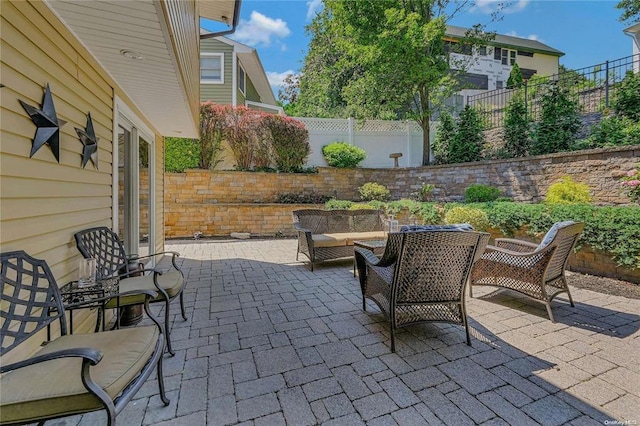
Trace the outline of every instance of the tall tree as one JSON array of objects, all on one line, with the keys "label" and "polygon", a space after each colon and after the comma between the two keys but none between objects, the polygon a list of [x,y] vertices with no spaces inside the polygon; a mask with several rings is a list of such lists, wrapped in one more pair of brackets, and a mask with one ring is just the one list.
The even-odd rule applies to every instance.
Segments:
[{"label": "tall tree", "polygon": [[617,9],[621,9],[623,11],[621,17],[618,19],[622,22],[629,20],[632,23],[640,22],[640,0],[621,0],[616,6]]},{"label": "tall tree", "polygon": [[523,85],[524,81],[523,76],[518,64],[514,63],[511,71],[507,81],[507,89],[517,88]]},{"label": "tall tree", "polygon": [[[306,114],[321,110],[330,114],[340,113],[362,119],[378,118],[393,119],[406,118],[415,120],[423,130],[423,165],[430,164],[430,118],[454,92],[457,82],[455,78],[456,70],[452,70],[450,64],[451,52],[468,50],[470,46],[485,44],[494,34],[483,32],[480,25],[474,26],[459,43],[455,43],[452,49],[445,49],[444,37],[447,23],[454,15],[472,4],[471,0],[325,0],[325,9],[308,28],[311,38],[310,49],[302,70],[300,102]],[[456,69],[461,70],[461,56],[457,56]]]}]

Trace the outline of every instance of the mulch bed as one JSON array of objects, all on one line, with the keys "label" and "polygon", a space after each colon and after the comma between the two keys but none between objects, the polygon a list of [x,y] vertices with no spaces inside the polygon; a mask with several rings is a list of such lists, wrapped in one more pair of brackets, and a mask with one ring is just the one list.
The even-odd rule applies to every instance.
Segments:
[{"label": "mulch bed", "polygon": [[616,280],[614,279],[590,275],[586,275],[567,271],[566,274],[568,285],[606,294],[624,297],[634,299],[640,299],[640,284],[636,284],[629,282]]}]

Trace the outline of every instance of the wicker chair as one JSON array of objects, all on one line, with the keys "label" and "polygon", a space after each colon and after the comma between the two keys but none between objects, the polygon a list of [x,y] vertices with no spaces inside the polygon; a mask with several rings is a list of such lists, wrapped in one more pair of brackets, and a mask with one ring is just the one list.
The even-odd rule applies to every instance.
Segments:
[{"label": "wicker chair", "polygon": [[468,231],[444,230],[390,233],[383,256],[379,260],[371,251],[361,248],[354,249],[363,299],[363,310],[366,310],[366,299],[373,301],[382,311],[391,323],[391,350],[395,353],[395,328],[425,322],[445,322],[463,325],[466,333],[467,344],[471,345],[464,298],[464,288],[473,263],[482,253],[489,240],[490,234]]},{"label": "wicker chair", "polygon": [[[85,258],[95,258],[97,263],[97,279],[104,279],[119,276],[120,291],[130,291],[143,289],[156,291],[159,295],[150,302],[165,302],[165,320],[164,325],[168,352],[172,355],[176,354],[172,348],[170,336],[170,302],[179,296],[182,318],[187,321],[183,299],[184,279],[182,272],[176,263],[176,258],[180,255],[176,252],[164,252],[138,257],[127,256],[123,245],[115,232],[106,227],[95,227],[78,232],[74,234],[77,248]],[[152,258],[171,254],[173,268],[163,273],[156,270],[137,269],[130,272],[130,265],[137,265],[140,260]],[[106,306],[107,309],[116,307],[116,303],[112,302]],[[130,305],[134,303],[130,300],[126,302]],[[144,301],[138,298],[140,304]],[[133,276],[134,273],[141,276]]]},{"label": "wicker chair", "polygon": [[475,264],[471,275],[470,296],[473,297],[472,290],[473,286],[493,286],[515,291],[545,304],[551,321],[555,322],[551,307],[551,301],[561,293],[567,293],[571,306],[574,306],[564,273],[568,259],[577,240],[584,228],[584,223],[577,223],[568,221],[554,224],[540,244],[535,244],[513,239],[496,238],[496,246],[489,246],[479,261]]},{"label": "wicker chair", "polygon": [[[107,425],[114,425],[116,416],[124,408],[153,372],[157,370],[160,398],[166,406],[170,403],[165,394],[162,367],[164,340],[160,324],[149,312],[149,299],[156,294],[151,291],[142,291],[145,296],[145,310],[156,325],[88,334],[68,334],[63,302],[55,280],[46,263],[30,256],[23,251],[1,253],[0,354],[4,360],[0,359],[0,424],[43,423],[47,420],[105,409],[107,413]],[[16,353],[8,354],[26,341],[39,344],[45,337],[48,343],[31,357],[16,362]],[[54,331],[61,335],[53,340],[49,337]],[[87,303],[94,303],[108,298],[95,298]],[[73,303],[76,308],[87,302]],[[118,296],[127,297],[126,293]]]}]

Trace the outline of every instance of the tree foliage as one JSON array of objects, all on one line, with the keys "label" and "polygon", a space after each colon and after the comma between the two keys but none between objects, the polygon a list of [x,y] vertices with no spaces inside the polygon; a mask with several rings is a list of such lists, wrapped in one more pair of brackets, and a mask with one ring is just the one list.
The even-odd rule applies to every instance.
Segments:
[{"label": "tree foliage", "polygon": [[522,73],[518,64],[514,63],[511,71],[507,81],[507,89],[511,89],[521,87],[524,83],[524,79]]},{"label": "tree foliage", "polygon": [[637,74],[630,70],[629,69],[616,91],[616,97],[613,103],[613,109],[619,115],[630,119],[637,122],[640,122],[640,74]]},{"label": "tree foliage", "polygon": [[460,114],[457,127],[457,131],[450,146],[448,157],[449,163],[457,163],[478,161],[482,158],[481,153],[484,143],[484,136],[483,132],[484,128],[480,115],[477,110],[467,104]]},{"label": "tree foliage", "polygon": [[309,136],[308,131],[302,122],[291,118],[278,115],[267,115],[263,117],[264,122],[264,126],[270,141],[274,156],[277,169],[284,172],[297,172],[302,170],[305,161],[310,153]]},{"label": "tree foliage", "polygon": [[200,154],[199,167],[202,169],[214,169],[216,165],[222,161],[222,154],[223,152],[222,141],[225,135],[226,123],[226,116],[233,107],[226,105],[219,105],[212,102],[203,102],[200,108]]},{"label": "tree foliage", "polygon": [[518,91],[510,100],[506,108],[503,131],[504,143],[502,157],[510,158],[515,157],[523,157],[527,155],[531,146],[530,129],[531,121],[528,116],[527,111],[527,106],[523,94]]},{"label": "tree foliage", "polygon": [[536,124],[534,134],[534,142],[531,149],[531,154],[536,155],[567,151],[574,144],[580,125],[579,106],[577,101],[571,95],[567,89],[553,83],[549,83],[548,89],[543,94],[541,98],[541,109],[540,120]]},{"label": "tree foliage", "polygon": [[449,150],[457,131],[455,122],[451,114],[448,111],[444,110],[439,113],[438,124],[433,145],[434,163],[437,164],[449,164]]},{"label": "tree foliage", "polygon": [[[451,69],[443,38],[448,20],[470,4],[468,0],[416,0],[399,2],[395,0],[326,0],[324,9],[306,29],[311,37],[309,53],[305,59],[300,84],[300,111],[305,115],[337,117],[351,116],[362,119],[380,118],[385,119],[413,119],[423,128],[423,164],[430,164],[430,117],[453,93],[456,85],[455,72]],[[482,33],[482,27],[478,25],[469,30],[460,44],[466,46],[481,45],[494,35]]]},{"label": "tree foliage", "polygon": [[631,23],[640,22],[640,0],[621,0],[615,7],[622,10],[622,14],[619,19],[622,22],[626,21],[630,21]]}]

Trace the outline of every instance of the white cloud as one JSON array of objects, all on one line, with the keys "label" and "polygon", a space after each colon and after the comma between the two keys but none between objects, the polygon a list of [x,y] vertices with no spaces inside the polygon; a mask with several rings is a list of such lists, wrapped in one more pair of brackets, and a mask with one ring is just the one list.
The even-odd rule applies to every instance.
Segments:
[{"label": "white cloud", "polygon": [[520,12],[526,8],[530,1],[531,0],[520,0],[510,1],[506,2],[502,0],[476,0],[475,5],[471,9],[472,11],[476,11],[480,13],[489,14],[498,11],[507,14]]},{"label": "white cloud", "polygon": [[265,73],[271,86],[277,89],[283,84],[286,77],[291,74],[295,74],[294,70],[288,70],[280,73],[269,71]]},{"label": "white cloud", "polygon": [[315,16],[317,12],[322,6],[323,5],[322,0],[311,0],[306,2],[306,4],[308,8],[306,16],[306,21],[311,21]]},{"label": "white cloud", "polygon": [[515,31],[510,31],[512,32],[506,33],[506,35],[515,37],[524,38],[531,40],[540,41],[538,42],[543,42],[539,35],[535,34],[529,34],[528,36],[524,36],[520,35]]},{"label": "white cloud", "polygon": [[292,34],[286,22],[279,18],[275,19],[266,16],[256,11],[252,11],[249,21],[241,19],[233,38],[242,43],[252,46],[270,46],[274,38],[282,39]]}]

